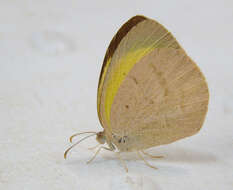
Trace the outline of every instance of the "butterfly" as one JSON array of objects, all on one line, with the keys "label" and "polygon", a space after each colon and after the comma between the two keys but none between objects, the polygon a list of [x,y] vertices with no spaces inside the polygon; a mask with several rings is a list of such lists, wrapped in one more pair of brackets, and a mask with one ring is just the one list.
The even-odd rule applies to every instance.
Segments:
[{"label": "butterfly", "polygon": [[101,146],[93,157],[88,163],[94,159],[101,149],[105,149],[111,151],[115,151],[124,165],[127,172],[128,170],[120,155],[121,152],[136,152],[141,159],[149,166],[155,168],[144,159],[143,155],[154,157],[143,150],[153,147],[171,143],[180,139],[194,135],[200,130],[203,124],[208,108],[209,95],[207,83],[204,76],[196,64],[186,53],[174,37],[166,28],[156,21],[141,15],[137,15],[128,20],[118,31],[113,38],[106,52],[103,63],[99,79],[97,98],[97,107],[99,120],[104,130],[100,132],[90,132],[78,133],[70,137],[71,142],[74,137],[81,134],[92,133],[76,143],[67,150],[64,155],[66,157],[71,148],[87,138],[96,135],[96,139]]}]

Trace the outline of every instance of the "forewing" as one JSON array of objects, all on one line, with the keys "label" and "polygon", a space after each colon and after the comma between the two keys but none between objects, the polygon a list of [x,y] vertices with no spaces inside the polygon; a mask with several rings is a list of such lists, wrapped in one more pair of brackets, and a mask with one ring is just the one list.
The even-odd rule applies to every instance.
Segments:
[{"label": "forewing", "polygon": [[109,131],[111,131],[112,126],[110,117],[113,101],[116,95],[121,84],[130,71],[139,60],[152,51],[158,48],[165,48],[169,47],[173,49],[179,49],[180,47],[174,37],[161,25],[157,22],[150,19],[146,19],[133,26],[120,42],[111,58],[107,69],[104,73],[105,73],[103,81],[101,85],[101,93],[99,101],[100,118],[102,119],[103,125],[108,127]]}]

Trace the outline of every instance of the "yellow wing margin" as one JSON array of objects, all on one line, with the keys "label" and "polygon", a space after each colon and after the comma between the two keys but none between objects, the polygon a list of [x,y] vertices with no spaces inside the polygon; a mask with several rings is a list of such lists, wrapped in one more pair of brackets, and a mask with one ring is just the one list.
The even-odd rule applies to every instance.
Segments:
[{"label": "yellow wing margin", "polygon": [[104,76],[104,80],[101,85],[102,90],[100,100],[100,114],[104,124],[104,128],[108,128],[111,132],[111,117],[110,119],[111,108],[115,96],[121,84],[127,75],[133,67],[139,60],[152,51],[156,48],[160,48],[169,47],[179,49],[180,47],[175,39],[170,32],[165,29],[162,25],[155,21],[150,19],[145,19],[133,27],[131,29],[124,37],[120,42],[109,62],[109,64]]},{"label": "yellow wing margin", "polygon": [[136,15],[138,16],[135,16],[130,19],[124,24],[121,27],[115,35],[111,41],[106,52],[103,63],[99,79],[97,97],[97,108],[99,119],[103,126],[100,108],[101,98],[102,90],[104,81],[106,74],[106,73],[111,62],[111,59],[114,53],[121,41],[127,34],[132,28],[142,21],[148,18],[145,17],[140,15]]}]

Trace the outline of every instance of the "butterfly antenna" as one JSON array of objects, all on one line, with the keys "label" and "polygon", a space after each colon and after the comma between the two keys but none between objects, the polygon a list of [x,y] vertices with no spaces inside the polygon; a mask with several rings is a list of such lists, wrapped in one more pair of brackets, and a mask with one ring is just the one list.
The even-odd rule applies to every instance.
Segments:
[{"label": "butterfly antenna", "polygon": [[96,135],[96,133],[94,134],[92,134],[85,137],[80,140],[74,144],[69,148],[65,151],[64,156],[65,160],[67,157],[67,155],[70,150],[75,146],[77,145],[84,140],[92,136]]},{"label": "butterfly antenna", "polygon": [[79,135],[84,134],[90,133],[94,134],[98,134],[95,132],[80,132],[82,133],[77,133],[73,135],[69,138],[70,142],[72,143],[73,138]]}]

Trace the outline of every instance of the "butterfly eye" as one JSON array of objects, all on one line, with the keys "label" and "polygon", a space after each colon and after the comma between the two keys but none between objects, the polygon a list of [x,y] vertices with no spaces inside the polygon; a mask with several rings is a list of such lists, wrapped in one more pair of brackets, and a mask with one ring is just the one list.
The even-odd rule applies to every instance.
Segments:
[{"label": "butterfly eye", "polygon": [[100,144],[104,144],[106,141],[105,136],[103,132],[98,132],[100,133],[97,133],[96,139]]}]

